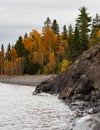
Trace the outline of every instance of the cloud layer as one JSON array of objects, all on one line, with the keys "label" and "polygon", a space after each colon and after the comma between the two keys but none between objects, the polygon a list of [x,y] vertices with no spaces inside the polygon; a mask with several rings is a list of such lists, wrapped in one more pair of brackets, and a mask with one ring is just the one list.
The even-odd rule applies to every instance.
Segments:
[{"label": "cloud layer", "polygon": [[100,6],[99,8],[100,2],[97,0],[56,0],[15,0],[1,0],[0,3],[0,46],[2,43],[6,45],[10,42],[11,44],[15,44],[16,41],[19,35],[21,35],[23,36],[25,32],[29,32],[33,29],[36,29],[40,31],[43,25],[43,22],[47,19],[45,18],[50,17],[51,20],[56,19],[58,19],[57,20],[62,30],[62,26],[66,24],[67,26],[71,23],[74,24],[75,22],[74,20],[76,19],[79,13],[79,8],[83,6],[86,6],[88,9],[88,13],[89,11],[90,15],[94,16],[95,14],[100,12]]}]

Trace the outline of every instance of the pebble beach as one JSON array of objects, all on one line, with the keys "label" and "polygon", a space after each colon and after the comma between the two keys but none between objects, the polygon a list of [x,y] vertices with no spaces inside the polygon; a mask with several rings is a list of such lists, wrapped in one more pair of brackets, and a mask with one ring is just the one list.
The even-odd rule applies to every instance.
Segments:
[{"label": "pebble beach", "polygon": [[45,80],[47,80],[55,77],[57,75],[23,75],[25,76],[20,75],[18,76],[0,76],[0,82],[2,83],[15,84],[20,85],[35,86],[39,84],[41,82]]}]

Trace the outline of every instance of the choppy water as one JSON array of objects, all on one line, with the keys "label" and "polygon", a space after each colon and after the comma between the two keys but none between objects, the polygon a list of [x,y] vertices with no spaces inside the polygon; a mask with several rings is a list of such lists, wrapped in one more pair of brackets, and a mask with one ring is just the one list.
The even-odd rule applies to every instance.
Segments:
[{"label": "choppy water", "polygon": [[73,114],[69,109],[64,103],[57,99],[57,96],[47,94],[43,93],[38,95],[34,95],[33,97],[32,93],[34,88],[33,87],[25,86],[14,85],[4,84],[0,83],[0,130],[68,130],[69,122],[72,114]]}]

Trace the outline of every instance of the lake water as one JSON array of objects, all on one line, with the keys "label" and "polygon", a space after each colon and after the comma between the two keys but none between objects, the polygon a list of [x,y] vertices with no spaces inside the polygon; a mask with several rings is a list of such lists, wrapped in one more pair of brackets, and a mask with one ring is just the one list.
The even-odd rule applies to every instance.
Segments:
[{"label": "lake water", "polygon": [[0,83],[0,130],[69,130],[69,123],[73,114],[68,107],[69,106],[65,106],[65,104],[54,95],[51,95],[43,93],[38,95],[32,95],[32,93],[35,87],[23,86],[16,85],[4,84]]}]

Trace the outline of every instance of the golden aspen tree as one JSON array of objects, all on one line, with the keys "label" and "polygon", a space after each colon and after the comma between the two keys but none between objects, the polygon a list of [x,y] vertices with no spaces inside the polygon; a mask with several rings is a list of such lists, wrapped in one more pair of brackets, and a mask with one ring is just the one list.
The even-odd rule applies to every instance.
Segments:
[{"label": "golden aspen tree", "polygon": [[45,68],[44,69],[44,73],[55,73],[56,63],[56,58],[54,52],[52,52],[54,51],[50,52],[49,62]]},{"label": "golden aspen tree", "polygon": [[15,74],[15,69],[16,71],[15,64],[16,64],[15,61],[17,57],[17,54],[15,48],[12,48],[11,51],[11,56],[12,68],[11,66],[12,70],[11,68],[11,74]]},{"label": "golden aspen tree", "polygon": [[98,38],[100,38],[100,30],[99,28],[97,35]]},{"label": "golden aspen tree", "polygon": [[6,52],[8,55],[9,53],[10,59],[11,60],[7,59],[6,58],[5,65],[5,74],[9,75],[13,75],[16,74],[16,61],[15,63],[17,56],[17,54],[15,48],[11,48],[10,51]]},{"label": "golden aspen tree", "polygon": [[34,43],[32,39],[33,38],[28,37],[23,39],[23,43],[26,49],[31,52],[33,48],[34,44]]},{"label": "golden aspen tree", "polygon": [[4,67],[5,63],[3,62],[5,62],[4,55],[4,47],[2,43],[0,54],[0,72],[2,76],[4,73]]},{"label": "golden aspen tree", "polygon": [[61,72],[65,71],[68,67],[69,65],[69,61],[65,59],[64,58],[61,64]]}]

